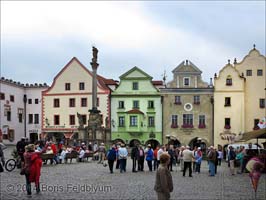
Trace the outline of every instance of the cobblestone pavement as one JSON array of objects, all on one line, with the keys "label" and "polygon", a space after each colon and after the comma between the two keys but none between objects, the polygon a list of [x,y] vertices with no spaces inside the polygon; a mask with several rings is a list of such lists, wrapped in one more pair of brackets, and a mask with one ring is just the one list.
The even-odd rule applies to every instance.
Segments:
[{"label": "cobblestone pavement", "polygon": [[[0,199],[61,199],[156,199],[156,194],[154,190],[155,172],[147,172],[149,171],[134,173],[131,172],[131,159],[128,159],[127,168],[127,172],[120,174],[117,169],[114,174],[110,174],[108,168],[93,161],[90,162],[54,165],[46,165],[42,167],[41,182],[41,187],[42,193],[36,194],[34,187],[32,183],[33,193],[32,197],[27,197],[25,189],[25,177],[19,174],[19,169],[9,172],[0,173]],[[247,173],[242,175],[238,174],[234,176],[230,176],[226,163],[222,163],[222,166],[218,168],[218,174],[214,177],[208,177],[207,163],[203,160],[202,167],[202,172],[199,174],[193,174],[193,178],[187,177],[182,177],[182,174],[177,167],[172,173],[174,184],[174,190],[171,194],[171,199],[236,199],[255,199],[255,194],[252,188],[250,180]],[[263,174],[260,179],[257,194],[257,199],[266,199],[266,174]],[[5,151],[6,157],[9,157],[11,146]],[[147,170],[147,165],[145,162],[145,170]]]}]

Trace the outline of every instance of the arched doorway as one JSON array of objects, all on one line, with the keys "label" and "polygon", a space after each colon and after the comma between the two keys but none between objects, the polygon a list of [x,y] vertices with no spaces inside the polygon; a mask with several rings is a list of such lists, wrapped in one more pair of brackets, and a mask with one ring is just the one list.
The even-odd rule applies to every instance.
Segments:
[{"label": "arched doorway", "polygon": [[145,144],[146,145],[151,144],[152,149],[154,149],[159,145],[161,144],[156,140],[154,139],[149,139],[151,140],[147,140]]},{"label": "arched doorway", "polygon": [[181,145],[180,141],[176,139],[172,139],[169,141],[169,145],[173,145],[175,147],[180,147]]},{"label": "arched doorway", "polygon": [[114,144],[120,143],[124,143],[125,144],[124,140],[123,140],[119,138],[114,140],[113,141]]},{"label": "arched doorway", "polygon": [[189,145],[191,148],[192,149],[195,147],[201,147],[201,151],[203,152],[204,155],[206,152],[207,147],[206,142],[207,141],[198,137],[195,137],[197,138],[193,138],[190,142]]},{"label": "arched doorway", "polygon": [[129,147],[133,147],[137,145],[135,144],[141,144],[141,142],[137,139],[132,139],[129,144]]}]

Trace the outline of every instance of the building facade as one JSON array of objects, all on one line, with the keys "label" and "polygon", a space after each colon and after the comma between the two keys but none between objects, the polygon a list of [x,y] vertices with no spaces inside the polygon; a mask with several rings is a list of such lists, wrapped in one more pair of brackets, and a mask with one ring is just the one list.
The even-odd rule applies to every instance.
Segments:
[{"label": "building facade", "polygon": [[120,83],[116,90],[113,91],[111,95],[111,136],[113,141],[121,141],[134,147],[135,143],[144,144],[150,143],[154,148],[157,144],[162,144],[162,108],[160,92],[157,88],[162,82],[155,81],[153,85],[152,77],[147,74],[137,67],[132,68],[132,69],[120,76]]},{"label": "building facade", "polygon": [[173,80],[168,83],[166,88],[162,88],[160,89],[163,100],[163,144],[169,143],[178,146],[183,145],[200,146],[204,149],[207,145],[212,144],[213,136],[213,91],[212,82],[210,85],[202,80],[201,75],[202,74],[201,70],[190,61],[186,60],[180,64],[172,71],[173,75]]},{"label": "building facade", "polygon": [[[214,127],[215,129],[215,145],[219,145],[224,146],[235,142],[235,138],[241,136],[242,133],[251,131],[259,128],[257,125],[260,119],[262,119],[266,114],[265,104],[266,90],[266,59],[255,47],[245,56],[241,62],[234,61],[234,65],[228,64],[214,77],[215,93],[214,97],[215,105]],[[250,141],[254,143],[257,141]]]},{"label": "building facade", "polygon": [[0,81],[0,89],[1,87],[0,96],[1,94],[0,101],[1,105],[0,106],[1,111],[0,124],[1,133],[0,136],[0,140],[7,144],[16,144],[22,137],[26,137],[33,142],[39,139],[39,135],[41,134],[41,93],[48,88],[48,84],[24,84],[2,77]]},{"label": "building facade", "polygon": [[[56,76],[51,86],[46,90],[42,92],[42,126],[43,138],[51,138],[58,141],[64,139],[78,139],[78,129],[81,123],[85,125],[88,124],[89,114],[89,109],[92,109],[92,74],[78,59],[74,57],[70,61]],[[110,99],[111,87],[115,86],[116,82],[111,79],[106,79],[98,75],[97,78],[97,108],[101,111],[103,127],[110,127]],[[79,121],[78,114],[81,116],[82,121]]]}]

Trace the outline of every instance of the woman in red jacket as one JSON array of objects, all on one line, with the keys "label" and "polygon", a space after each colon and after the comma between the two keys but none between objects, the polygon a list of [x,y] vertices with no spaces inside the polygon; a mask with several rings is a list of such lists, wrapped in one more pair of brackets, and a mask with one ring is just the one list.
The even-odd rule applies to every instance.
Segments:
[{"label": "woman in red jacket", "polygon": [[39,183],[41,172],[42,160],[40,156],[42,152],[35,152],[35,146],[34,144],[30,144],[25,147],[26,152],[25,150],[24,156],[25,162],[23,168],[25,172],[26,182],[26,186],[27,194],[30,195],[31,195],[31,182],[34,182],[36,187],[36,192],[39,193],[40,191],[40,181]]}]

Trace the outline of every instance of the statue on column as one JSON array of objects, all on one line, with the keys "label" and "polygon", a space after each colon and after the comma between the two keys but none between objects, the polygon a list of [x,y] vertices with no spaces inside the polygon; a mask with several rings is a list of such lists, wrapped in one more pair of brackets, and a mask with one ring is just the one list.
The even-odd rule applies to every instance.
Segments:
[{"label": "statue on column", "polygon": [[93,46],[92,48],[93,54],[92,62],[95,63],[97,63],[97,59],[98,49],[97,48]]}]

